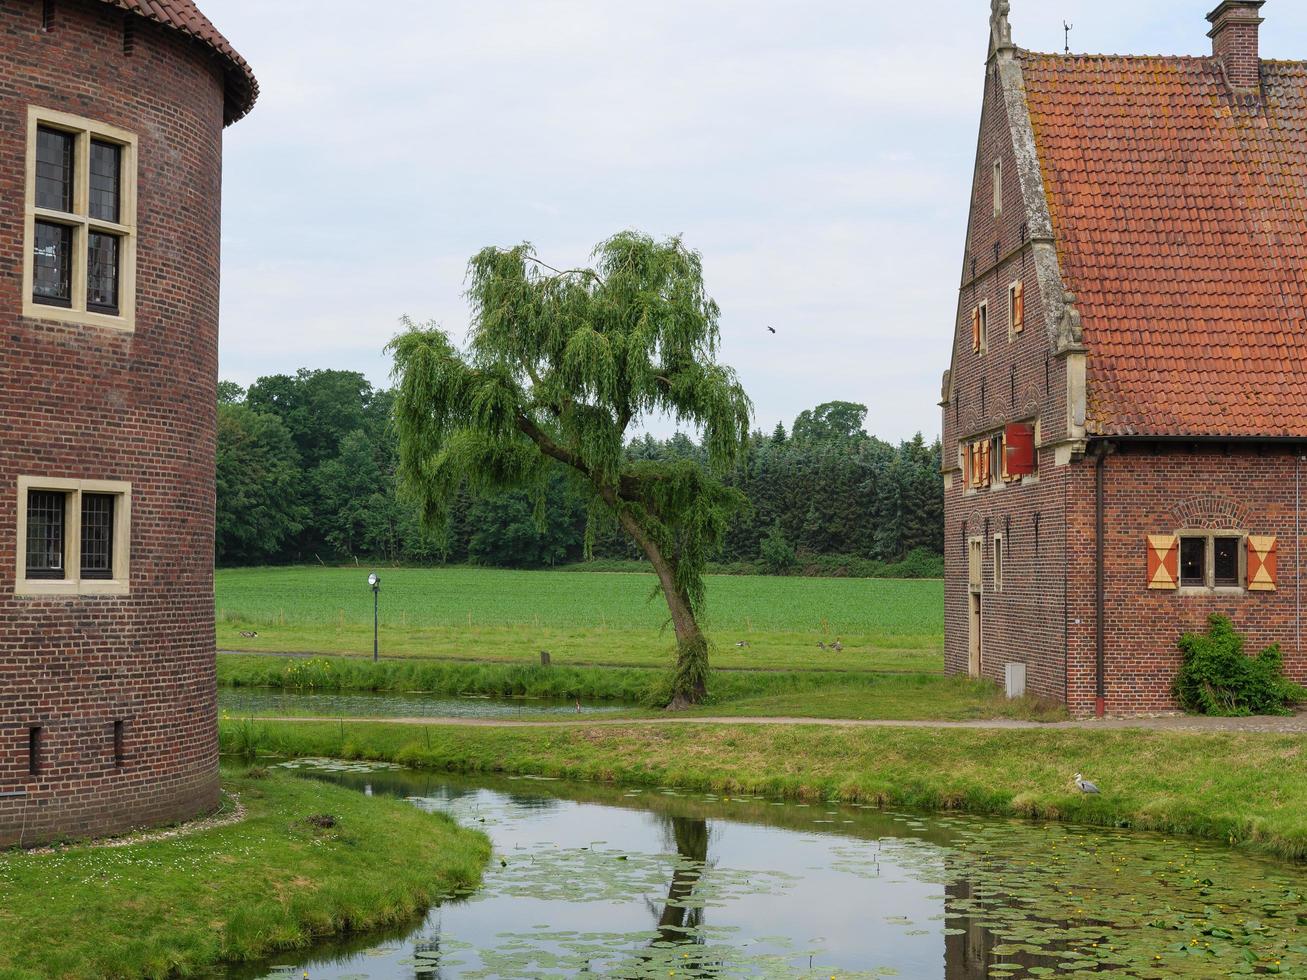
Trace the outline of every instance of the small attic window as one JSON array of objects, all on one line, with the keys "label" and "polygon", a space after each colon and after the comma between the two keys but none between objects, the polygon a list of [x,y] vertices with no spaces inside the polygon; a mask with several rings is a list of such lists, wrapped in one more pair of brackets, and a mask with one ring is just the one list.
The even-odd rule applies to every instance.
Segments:
[{"label": "small attic window", "polygon": [[1003,208],[1002,165],[1001,159],[993,164],[993,201],[994,215],[997,219],[1001,215]]}]

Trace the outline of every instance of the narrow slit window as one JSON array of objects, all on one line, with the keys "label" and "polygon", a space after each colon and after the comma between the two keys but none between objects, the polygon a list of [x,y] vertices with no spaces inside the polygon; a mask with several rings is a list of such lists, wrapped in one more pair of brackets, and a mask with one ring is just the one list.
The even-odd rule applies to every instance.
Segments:
[{"label": "narrow slit window", "polygon": [[988,303],[982,303],[979,307],[979,350],[981,354],[987,353],[988,347]]},{"label": "narrow slit window", "polygon": [[1001,591],[1003,586],[1004,560],[1004,542],[1002,537],[999,536],[994,538],[994,556],[993,583],[995,591]]},{"label": "narrow slit window", "polygon": [[42,727],[36,726],[31,726],[28,732],[28,769],[29,775],[38,775],[41,770]]},{"label": "narrow slit window", "polygon": [[73,212],[74,158],[75,134],[39,126],[37,133],[35,197],[37,207],[57,211],[69,213]]},{"label": "narrow slit window", "polygon": [[82,497],[81,526],[81,562],[80,573],[82,578],[107,580],[113,577],[113,553],[115,496],[110,494],[84,493]]},{"label": "narrow slit window", "polygon": [[1003,209],[1002,164],[1001,160],[994,162],[993,169],[993,203],[994,215],[997,219],[1001,214]]},{"label": "narrow slit window", "polygon": [[121,768],[125,763],[125,728],[123,720],[115,720],[113,724],[112,735],[113,758],[115,767]]},{"label": "narrow slit window", "polygon": [[54,491],[31,490],[27,498],[26,573],[28,578],[39,579],[63,579],[65,575],[66,494]]}]

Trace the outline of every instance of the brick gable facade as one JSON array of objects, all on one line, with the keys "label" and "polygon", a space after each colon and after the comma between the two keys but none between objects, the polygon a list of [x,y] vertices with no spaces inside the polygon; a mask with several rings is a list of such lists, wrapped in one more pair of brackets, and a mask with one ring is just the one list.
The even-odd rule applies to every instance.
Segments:
[{"label": "brick gable facade", "polygon": [[[101,835],[194,816],[218,803],[213,584],[214,476],[222,133],[229,96],[226,67],[212,51],[176,30],[97,0],[60,0],[44,30],[42,2],[0,3],[0,199],[24,200],[28,107],[74,114],[136,135],[139,160],[134,330],[125,331],[22,316],[23,208],[0,209],[0,321],[6,341],[0,355],[0,714],[0,845]],[[131,485],[130,578],[128,595],[22,595],[16,589],[20,477],[122,481]],[[29,772],[29,734],[40,728],[40,772]]]},{"label": "brick gable facade", "polygon": [[[946,497],[946,665],[952,673],[976,673],[1002,683],[1008,663],[1024,665],[1028,692],[1067,703],[1075,714],[1152,712],[1176,707],[1169,691],[1180,657],[1175,641],[1221,611],[1247,633],[1250,649],[1279,642],[1292,676],[1307,679],[1301,643],[1301,519],[1307,434],[1299,359],[1288,349],[1304,335],[1302,264],[1286,264],[1307,236],[1299,188],[1307,185],[1307,170],[1258,177],[1266,155],[1248,145],[1237,182],[1228,162],[1186,167],[1223,139],[1231,112],[1271,112],[1287,132],[1268,135],[1254,122],[1234,128],[1257,146],[1307,145],[1307,122],[1297,90],[1298,66],[1262,67],[1263,87],[1253,100],[1244,89],[1211,89],[1225,68],[1218,57],[1172,69],[1168,59],[1105,59],[1029,54],[1013,46],[1003,7],[996,4],[951,364],[942,391]],[[1228,543],[1273,540],[1277,553],[1274,588],[1149,588],[1149,539],[1190,537],[1204,528]],[[1216,210],[1189,224],[1189,212],[1168,213],[1172,200],[1193,199],[1193,181],[1202,178],[1213,206],[1236,198],[1275,217],[1278,251],[1249,242],[1245,217]],[[1006,480],[999,460],[1004,429],[1015,422],[1034,425],[1038,475]],[[1023,330],[1009,332],[1008,287],[1019,280],[1024,294]],[[1213,23],[1228,15],[1246,32],[1252,3],[1223,3]],[[1237,282],[1271,282],[1281,301],[1264,303]],[[1186,155],[1176,134],[1157,130],[1158,118],[1173,120],[1199,156]],[[974,312],[985,304],[988,341],[976,351]],[[1213,246],[1230,276],[1207,272]],[[1267,188],[1275,203],[1253,201],[1248,188]],[[1291,323],[1299,327],[1292,343],[1274,341]],[[1102,127],[1089,114],[1092,106],[1105,106]],[[1002,179],[1001,211],[992,185],[996,173]],[[1259,278],[1257,264],[1277,266]]]}]

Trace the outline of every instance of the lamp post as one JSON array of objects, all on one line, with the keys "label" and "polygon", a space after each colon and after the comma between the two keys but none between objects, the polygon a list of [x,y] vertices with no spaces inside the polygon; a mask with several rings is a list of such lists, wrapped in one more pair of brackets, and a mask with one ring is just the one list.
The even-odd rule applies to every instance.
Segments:
[{"label": "lamp post", "polygon": [[379,660],[379,633],[378,629],[379,619],[379,600],[380,578],[374,571],[368,578],[368,583],[373,592],[374,598],[374,663]]}]

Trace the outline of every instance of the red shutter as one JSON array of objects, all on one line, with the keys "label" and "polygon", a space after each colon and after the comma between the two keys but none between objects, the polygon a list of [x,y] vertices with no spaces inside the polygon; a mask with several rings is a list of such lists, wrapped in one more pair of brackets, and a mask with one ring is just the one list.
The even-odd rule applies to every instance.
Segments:
[{"label": "red shutter", "polygon": [[1015,282],[1014,296],[1013,327],[1014,333],[1021,333],[1024,328],[1024,285],[1022,281]]},{"label": "red shutter", "polygon": [[981,340],[980,331],[981,316],[979,307],[975,307],[972,313],[972,344],[973,352],[979,353]]},{"label": "red shutter", "polygon": [[1005,461],[1006,473],[1014,478],[1034,474],[1035,468],[1034,427],[1023,423],[1014,423],[1005,428]]},{"label": "red shutter", "polygon": [[1273,536],[1254,536],[1250,535],[1247,540],[1247,588],[1251,591],[1275,591],[1277,586],[1277,539]]}]

